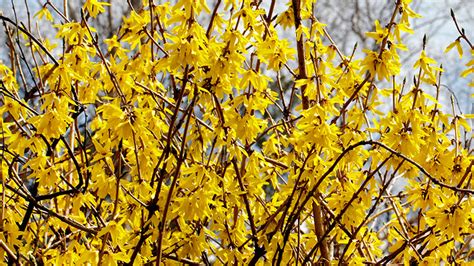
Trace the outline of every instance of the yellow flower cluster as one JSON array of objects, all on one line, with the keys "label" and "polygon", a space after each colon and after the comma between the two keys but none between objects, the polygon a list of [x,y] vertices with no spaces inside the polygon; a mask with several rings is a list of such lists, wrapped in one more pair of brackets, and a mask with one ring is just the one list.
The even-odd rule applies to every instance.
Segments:
[{"label": "yellow flower cluster", "polygon": [[[474,227],[472,176],[474,162],[469,115],[443,113],[439,102],[441,67],[423,51],[413,68],[415,75],[413,84],[403,81],[399,52],[405,50],[399,32],[412,32],[409,20],[418,16],[409,6],[409,0],[397,0],[390,21],[375,23],[375,31],[366,34],[375,42],[376,50],[365,49],[365,58],[343,55],[330,36],[330,29],[317,20],[316,0],[293,0],[281,14],[274,14],[276,0],[270,1],[266,10],[261,1],[238,0],[200,1],[180,0],[174,4],[143,1],[143,9],[131,11],[117,34],[107,39],[88,24],[106,10],[107,2],[88,0],[84,3],[82,20],[65,22],[49,2],[36,15],[54,22],[63,47],[55,47],[4,16],[0,18],[22,32],[20,41],[32,47],[31,80],[25,81],[26,66],[15,62],[0,64],[1,182],[0,252],[7,263],[42,264],[141,265],[147,263],[183,264],[304,264],[310,262],[351,264],[422,263],[462,263],[472,258],[471,243]],[[462,56],[461,41],[470,42],[462,32],[460,36],[447,50],[455,47]],[[279,37],[281,29],[294,29],[292,37]],[[474,73],[473,59],[462,76]],[[436,96],[430,96],[426,90],[432,87],[437,89]]]}]

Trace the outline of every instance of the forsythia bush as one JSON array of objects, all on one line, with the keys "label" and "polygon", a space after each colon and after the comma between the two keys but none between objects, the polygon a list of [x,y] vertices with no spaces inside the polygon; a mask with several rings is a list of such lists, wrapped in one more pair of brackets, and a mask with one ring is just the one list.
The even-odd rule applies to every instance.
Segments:
[{"label": "forsythia bush", "polygon": [[[143,0],[143,7],[124,18],[118,34],[107,38],[89,24],[108,8],[105,2],[87,0],[83,8],[81,21],[71,21],[48,0],[35,18],[51,20],[57,30],[56,40],[42,39],[40,32],[13,18],[1,16],[6,30],[10,61],[0,64],[1,164],[1,219],[0,248],[4,261],[13,264],[140,265],[145,263],[184,264],[233,264],[378,263],[460,263],[472,260],[473,206],[472,172],[474,161],[469,120],[473,116],[454,112],[443,113],[438,101],[443,70],[425,51],[426,40],[419,41],[423,50],[406,78],[401,75],[400,53],[408,49],[400,36],[411,32],[410,20],[419,16],[409,6],[411,0],[396,0],[390,21],[375,22],[375,31],[366,33],[373,41],[374,50],[365,49],[363,57],[342,54],[323,23],[317,20],[318,8],[315,0],[294,0],[287,3],[285,12],[274,13],[276,1],[225,0],[209,1],[178,0],[175,4]],[[469,49],[467,56],[474,56],[474,47],[452,14],[459,36],[447,49],[456,48],[462,57],[463,45]],[[472,79],[474,63],[471,59],[462,75]],[[437,91],[431,97],[426,90]]]}]

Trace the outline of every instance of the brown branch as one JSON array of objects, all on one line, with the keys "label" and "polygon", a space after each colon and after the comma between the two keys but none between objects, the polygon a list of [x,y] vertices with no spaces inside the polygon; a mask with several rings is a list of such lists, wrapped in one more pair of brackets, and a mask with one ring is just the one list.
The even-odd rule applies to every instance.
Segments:
[{"label": "brown branch", "polygon": [[[312,209],[314,220],[314,227],[316,234],[318,237],[318,241],[321,241],[321,246],[320,250],[322,259],[322,263],[325,265],[329,265],[331,257],[330,257],[327,240],[323,237],[324,235],[324,227],[323,225],[325,221],[323,219],[322,213],[323,213],[320,205],[313,202],[312,205]],[[320,193],[317,193],[316,198],[319,202],[319,197]],[[302,265],[305,265],[304,261]]]},{"label": "brown branch", "polygon": [[[366,215],[362,222],[359,225],[353,233],[348,242],[348,243],[352,243],[352,240],[356,237],[358,233],[364,225],[368,224],[370,220],[370,216],[374,213],[377,207],[379,202],[383,196],[384,193],[395,178],[397,173],[404,162],[404,160],[402,160],[395,169],[391,175],[390,180],[386,181],[372,207]],[[343,261],[344,257],[344,256],[347,252],[349,248],[350,244],[348,244],[343,251],[341,257],[340,255],[340,260]],[[391,210],[392,208],[388,209]]]},{"label": "brown branch", "polygon": [[8,22],[14,26],[25,34],[43,50],[54,63],[57,67],[59,64],[58,62],[54,57],[43,45],[43,44],[26,29],[24,27],[20,26],[9,18],[5,17],[2,15],[0,15],[0,19]]},{"label": "brown branch", "polygon": [[185,258],[180,258],[170,255],[163,255],[164,258],[169,259],[174,261],[179,262],[185,265],[191,265],[196,266],[201,265],[198,263]]},{"label": "brown branch", "polygon": [[209,38],[212,30],[214,20],[217,14],[217,10],[218,10],[220,3],[221,5],[222,0],[218,0],[214,7],[211,17],[206,33],[206,37]]},{"label": "brown branch", "polygon": [[[154,7],[153,0],[149,0],[149,4],[150,18],[150,23],[151,35],[153,38],[155,30],[154,25],[154,14],[153,9]],[[154,43],[152,42],[150,43],[151,55],[151,59],[152,63],[155,59],[154,58]]]},{"label": "brown branch", "polygon": [[[357,191],[353,194],[350,200],[346,203],[344,207],[336,217],[332,223],[330,224],[325,232],[318,240],[317,244],[313,247],[304,260],[303,264],[304,264],[309,261],[312,256],[312,254],[321,246],[323,250],[322,244],[323,245],[324,240],[329,234],[336,225],[352,204],[353,201],[357,199],[362,191],[371,179],[392,156],[391,154],[390,156],[386,158],[383,162],[378,165],[376,169],[369,174],[368,175]],[[350,245],[350,241],[349,244],[347,245]]]},{"label": "brown branch", "polygon": [[[298,79],[307,79],[306,69],[305,58],[304,46],[303,35],[301,35],[297,42],[298,69],[299,71],[298,75]],[[299,27],[302,25],[301,20],[301,0],[292,0],[292,4],[295,22],[295,34]],[[301,88],[302,106],[304,110],[309,108],[309,101],[305,94],[306,85],[303,85]]]},{"label": "brown branch", "polygon": [[[174,189],[176,186],[180,173],[180,169],[185,159],[184,154],[186,142],[187,133],[189,128],[190,119],[192,115],[195,102],[196,102],[197,92],[195,92],[194,97],[188,108],[189,112],[187,115],[187,119],[186,124],[184,128],[183,137],[181,144],[181,148],[176,168],[174,176],[168,192],[168,194],[162,215],[162,218],[159,224],[158,232],[157,249],[157,258],[156,262],[157,266],[159,266],[161,261],[162,253],[162,244],[163,236],[166,225],[166,221],[169,208],[171,204],[171,199],[173,195]],[[182,91],[186,90],[183,86]],[[173,130],[170,127],[169,131]],[[176,114],[178,111],[176,109]]]},{"label": "brown branch", "polygon": [[91,38],[92,43],[96,50],[106,70],[113,85],[117,92],[120,96],[123,103],[127,102],[126,101],[125,96],[122,91],[120,87],[116,77],[109,67],[109,64],[105,58],[99,46],[98,39],[94,38],[91,30],[87,22],[83,12],[81,11],[82,20]]},{"label": "brown branch", "polygon": [[457,21],[453,10],[451,8],[450,13],[452,18],[459,33],[461,38],[465,40],[468,45],[469,45],[471,49],[474,49],[474,46],[470,41],[466,35],[465,32],[464,28],[460,28],[460,27]]},{"label": "brown branch", "polygon": [[[272,236],[279,230],[284,222],[285,218],[287,217],[287,213],[290,208],[296,192],[301,184],[300,183],[301,178],[305,170],[306,165],[309,159],[314,153],[314,144],[309,151],[303,162],[302,166],[300,167],[300,171],[298,176],[295,181],[292,191],[288,199],[285,203],[285,208],[281,217],[277,225],[277,226],[272,234]],[[278,255],[277,259],[276,264],[281,264],[281,262],[285,246],[286,246],[289,236],[285,234],[282,247],[278,246],[275,256]],[[293,224],[287,223],[283,231],[286,232],[290,232]],[[303,191],[299,195],[296,201],[297,202],[299,201]],[[289,216],[292,217],[294,209]],[[322,229],[322,223],[321,226]]]},{"label": "brown branch", "polygon": [[97,228],[89,228],[70,218],[57,213],[42,205],[37,202],[34,197],[28,194],[23,194],[18,191],[19,190],[11,189],[11,191],[23,198],[29,202],[33,203],[34,207],[35,207],[45,212],[49,215],[57,218],[63,222],[73,227],[88,233],[90,233],[94,235],[98,232]]},{"label": "brown branch", "polygon": [[247,196],[247,190],[245,186],[244,185],[242,176],[241,172],[238,168],[236,159],[235,158],[232,160],[232,164],[234,168],[240,188],[243,194],[242,195],[244,202],[246,206],[246,210],[248,214],[250,225],[254,239],[256,239],[256,228],[254,222],[252,213],[250,208],[250,204],[249,200]]},{"label": "brown branch", "polygon": [[7,254],[10,259],[12,259],[12,261],[8,263],[10,264],[10,263],[14,263],[18,265],[20,265],[18,261],[18,258],[14,253],[6,244],[3,240],[0,239],[0,244],[1,248],[3,248]]},{"label": "brown branch", "polygon": [[424,231],[416,235],[412,238],[407,241],[406,241],[396,250],[375,263],[375,265],[385,265],[385,264],[393,259],[399,254],[404,251],[409,242],[415,245],[421,242],[430,235],[430,231],[434,228],[433,227],[429,227]]},{"label": "brown branch", "polygon": [[[342,159],[348,152],[353,150],[357,147],[367,145],[378,146],[390,152],[394,155],[402,158],[413,165],[417,168],[435,184],[448,189],[452,190],[456,192],[462,192],[472,194],[474,194],[474,190],[469,189],[465,189],[453,186],[446,184],[440,181],[435,178],[430,174],[419,164],[413,160],[402,154],[396,151],[384,144],[376,141],[369,140],[367,141],[361,141],[351,145],[347,148],[338,156],[334,162],[329,168],[321,177],[314,186],[308,193],[298,208],[295,207],[296,210],[295,215],[291,215],[288,219],[288,225],[290,225],[290,229],[295,222],[298,216],[303,210],[308,201],[318,192],[318,187],[329,175],[336,167]],[[330,230],[329,226],[327,231],[326,229],[326,235]],[[315,247],[319,246],[318,243]]]}]

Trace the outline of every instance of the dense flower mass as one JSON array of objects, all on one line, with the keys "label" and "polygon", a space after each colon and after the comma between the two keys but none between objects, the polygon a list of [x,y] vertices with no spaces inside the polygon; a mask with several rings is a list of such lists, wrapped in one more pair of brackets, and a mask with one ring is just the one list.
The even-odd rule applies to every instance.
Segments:
[{"label": "dense flower mass", "polygon": [[[474,163],[470,122],[474,115],[442,112],[439,96],[442,67],[423,50],[407,77],[401,76],[400,53],[406,50],[401,33],[413,33],[409,21],[419,16],[410,8],[410,0],[395,0],[390,21],[376,21],[374,31],[366,33],[373,41],[373,49],[363,48],[364,58],[343,54],[330,36],[331,30],[319,20],[317,0],[291,0],[281,14],[274,13],[276,1],[231,0],[205,1],[178,0],[174,3],[150,0],[124,18],[119,33],[108,38],[89,24],[106,11],[108,4],[97,0],[86,0],[79,21],[70,20],[48,0],[36,14],[36,18],[50,20],[57,30],[56,41],[47,41],[24,24],[4,16],[0,18],[8,27],[12,61],[0,63],[1,215],[0,249],[4,262],[31,264],[141,265],[146,263],[183,264],[234,264],[377,263],[461,263],[472,260],[473,206],[472,170]],[[463,42],[469,50],[468,56],[474,56],[474,48],[462,29],[460,35],[446,50],[454,48],[463,57]],[[473,79],[474,65],[472,59],[461,76]],[[434,87],[438,93],[432,97],[425,89]],[[293,30],[292,35],[282,34],[282,30]]]}]

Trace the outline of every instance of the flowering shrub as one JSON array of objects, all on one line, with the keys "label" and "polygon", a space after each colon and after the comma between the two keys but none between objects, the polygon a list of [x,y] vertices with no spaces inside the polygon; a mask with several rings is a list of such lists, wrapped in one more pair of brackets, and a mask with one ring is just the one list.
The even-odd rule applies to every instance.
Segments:
[{"label": "flowering shrub", "polygon": [[[275,14],[275,0],[264,9],[260,1],[218,0],[211,4],[205,0],[158,4],[151,0],[125,18],[117,35],[106,38],[89,23],[106,10],[108,4],[94,0],[87,0],[83,8],[81,21],[70,21],[48,0],[35,17],[51,21],[57,30],[56,41],[47,41],[29,27],[11,18],[0,16],[7,30],[11,62],[0,64],[1,162],[1,194],[2,200],[0,246],[4,261],[11,263],[138,265],[150,262],[170,264],[233,264],[378,263],[459,263],[472,260],[473,210],[472,168],[474,161],[469,121],[474,116],[442,112],[438,100],[443,69],[423,49],[407,80],[401,75],[399,53],[409,49],[403,44],[402,33],[411,33],[410,20],[419,16],[409,7],[410,0],[396,0],[390,21],[375,21],[375,31],[366,34],[374,40],[374,49],[364,49],[364,56],[344,55],[330,37],[330,29],[317,19],[318,8],[315,0],[291,0],[283,13]],[[456,48],[462,57],[462,42],[473,57],[474,47],[452,14],[459,36],[447,49]],[[462,75],[472,79],[474,63],[471,59]],[[293,30],[293,34],[283,39],[281,29]],[[424,91],[433,86],[437,92],[434,97]]]}]

